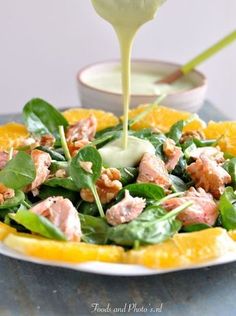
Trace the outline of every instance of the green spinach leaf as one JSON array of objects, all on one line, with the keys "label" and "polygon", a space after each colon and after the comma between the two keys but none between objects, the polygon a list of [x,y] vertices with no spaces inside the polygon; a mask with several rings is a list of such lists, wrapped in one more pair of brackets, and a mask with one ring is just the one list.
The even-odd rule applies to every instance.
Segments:
[{"label": "green spinach leaf", "polygon": [[88,243],[99,244],[106,244],[107,242],[107,238],[109,226],[103,218],[97,217],[92,216],[84,214],[79,214],[81,224],[82,236],[82,240]]},{"label": "green spinach leaf", "polygon": [[51,134],[59,141],[60,139],[58,131],[58,126],[63,125],[61,126],[67,127],[68,123],[62,114],[55,108],[47,102],[41,99],[37,98],[28,102],[24,107],[23,112],[23,116],[24,122],[30,132],[36,135]]},{"label": "green spinach leaf", "polygon": [[232,187],[227,187],[224,192],[220,199],[219,206],[221,218],[222,226],[228,230],[232,229],[236,229],[236,194],[233,189]]},{"label": "green spinach leaf", "polygon": [[19,151],[16,156],[9,161],[5,167],[5,168],[0,171],[0,183],[4,184],[6,187],[11,188],[16,190],[21,189],[27,185],[31,183],[32,183],[35,178],[36,174],[34,163],[31,157],[31,156],[24,152]]},{"label": "green spinach leaf", "polygon": [[117,197],[117,201],[120,201],[124,196],[125,190],[128,190],[130,194],[134,197],[140,197],[151,200],[155,201],[159,200],[165,196],[165,193],[163,188],[157,185],[150,183],[134,183],[126,186],[120,191]]},{"label": "green spinach leaf", "polygon": [[69,190],[78,192],[78,188],[70,177],[66,178],[58,178],[54,177],[56,178],[51,178],[43,183],[46,185],[50,187],[61,187]]},{"label": "green spinach leaf", "polygon": [[61,230],[54,225],[46,218],[42,216],[36,214],[28,210],[20,210],[15,214],[8,214],[9,217],[13,220],[20,224],[32,232],[37,233],[42,236],[46,237],[50,239],[61,240],[66,240],[66,239],[65,235],[61,232]]},{"label": "green spinach leaf", "polygon": [[118,168],[121,174],[121,177],[120,182],[121,182],[123,186],[125,186],[131,183],[135,182],[136,179],[138,175],[138,169],[133,167],[128,167],[124,168]]},{"label": "green spinach leaf", "polygon": [[228,161],[226,161],[224,165],[224,169],[230,174],[232,182],[232,186],[233,186],[235,190],[236,188],[236,158],[233,158]]},{"label": "green spinach leaf", "polygon": [[159,206],[152,206],[148,208],[140,215],[134,220],[127,224],[123,224],[110,228],[108,232],[108,239],[118,244],[126,246],[134,246],[135,242],[139,242],[141,244],[154,244],[159,243],[168,239],[172,236],[179,231],[182,225],[180,221],[176,220],[176,216],[183,210],[192,203],[185,203],[179,207],[168,213],[167,213]]},{"label": "green spinach leaf", "polygon": [[[91,146],[87,146],[82,148],[72,160],[70,166],[70,174],[74,182],[79,189],[85,188],[89,188],[92,192],[94,196],[101,217],[104,217],[104,213],[99,197],[97,193],[95,182],[99,177],[101,173],[102,165],[102,159],[97,149]],[[87,171],[83,168],[83,162],[91,162],[92,164],[91,168],[91,172]]]},{"label": "green spinach leaf", "polygon": [[45,152],[49,154],[52,159],[52,160],[61,161],[66,161],[65,157],[61,154],[55,150],[51,149],[47,148],[49,147],[42,146],[38,146],[37,149],[38,149]]},{"label": "green spinach leaf", "polygon": [[0,204],[0,210],[9,209],[19,205],[23,202],[25,198],[25,194],[21,191],[20,190],[16,190],[15,192],[15,196],[9,199],[5,200],[6,201],[2,204]]},{"label": "green spinach leaf", "polygon": [[46,185],[42,185],[40,188],[39,194],[39,198],[43,200],[49,197],[56,196],[62,196],[62,197],[70,199],[73,204],[76,204],[80,199],[80,197],[79,192],[72,191],[64,188],[62,187],[51,187]]}]

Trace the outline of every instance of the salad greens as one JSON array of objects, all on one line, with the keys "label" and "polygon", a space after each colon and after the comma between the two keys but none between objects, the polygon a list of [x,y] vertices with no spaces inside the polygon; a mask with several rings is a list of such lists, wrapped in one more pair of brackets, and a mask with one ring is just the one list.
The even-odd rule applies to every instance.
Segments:
[{"label": "salad greens", "polygon": [[233,189],[232,187],[227,187],[224,192],[220,199],[219,206],[221,217],[222,226],[228,230],[232,229],[236,229],[236,194]]},{"label": "salad greens", "polygon": [[[217,145],[219,140],[211,140],[201,139],[201,130],[199,134],[184,133],[184,128],[195,116],[176,122],[166,134],[154,128],[146,128],[137,131],[132,129],[133,125],[143,118],[157,104],[152,104],[146,108],[144,112],[129,121],[129,135],[148,141],[154,146],[155,150],[152,154],[155,162],[155,155],[162,160],[159,169],[157,164],[161,160],[156,158],[157,166],[152,161],[143,166],[138,165],[110,170],[111,175],[106,174],[101,156],[97,150],[122,135],[122,123],[96,132],[91,125],[91,131],[82,130],[78,129],[71,139],[67,139],[69,124],[62,114],[51,105],[42,99],[33,99],[24,106],[23,113],[23,118],[30,135],[35,141],[35,145],[23,147],[16,153],[13,148],[7,154],[7,160],[0,172],[0,220],[22,231],[29,233],[35,233],[50,239],[61,240],[69,240],[68,236],[61,231],[60,227],[67,224],[70,229],[74,229],[77,218],[82,229],[79,236],[83,242],[95,244],[117,244],[128,248],[163,242],[179,232],[187,233],[201,230],[216,226],[220,226],[228,230],[236,229],[236,157],[225,153],[225,162],[215,162],[227,172],[231,179],[219,189],[223,192],[220,197],[214,194],[214,190],[210,190],[212,183],[217,186],[217,181],[209,180],[208,187],[203,187],[209,195],[209,205],[205,195],[198,189],[197,182],[191,174],[188,167],[195,161],[191,154],[192,150]],[[61,197],[60,211],[63,213],[61,226],[50,221],[46,217],[35,214],[30,210],[34,205],[52,197]],[[168,160],[175,157],[170,156],[162,149],[168,138],[174,141],[173,145],[181,149],[184,154],[175,163],[172,171],[167,171]],[[50,166],[42,160],[40,166],[32,160],[31,153],[34,149],[48,153],[52,159]],[[46,134],[53,135],[56,140],[55,144],[40,146],[40,137]],[[140,175],[141,171],[150,178],[146,182],[140,183]],[[29,184],[39,182],[36,190],[29,192]],[[126,220],[125,216],[133,211],[135,215],[132,220]],[[108,214],[114,211],[113,219],[118,217],[118,221],[110,221]],[[72,210],[74,215],[72,223],[67,218]],[[75,148],[77,139],[86,141]],[[87,200],[82,193],[91,193]],[[71,141],[75,151],[71,150]],[[124,195],[127,189],[130,195]],[[140,205],[137,198],[142,198]],[[89,145],[80,148],[84,143]],[[2,153],[2,157],[6,157],[6,153]]]},{"label": "salad greens", "polygon": [[51,134],[55,137],[57,141],[60,141],[60,137],[58,131],[58,127],[61,125],[67,128],[68,123],[62,114],[55,108],[47,102],[41,99],[37,98],[31,100],[24,106],[23,111],[23,118],[24,122],[28,129],[32,134],[40,136],[46,134]]},{"label": "salad greens", "polygon": [[109,229],[108,238],[118,244],[126,246],[134,246],[135,241],[137,241],[141,244],[153,244],[162,242],[171,237],[181,229],[181,222],[178,220],[176,220],[176,216],[183,210],[191,205],[191,202],[188,202],[168,213],[160,207],[152,206],[148,207],[145,211],[134,220],[127,224],[118,225]]},{"label": "salad greens", "polygon": [[[76,156],[72,159],[70,167],[70,174],[72,178],[78,189],[87,188],[91,190],[94,196],[99,212],[101,217],[105,216],[100,200],[98,196],[95,184],[96,181],[99,177],[101,173],[102,167],[102,159],[98,151],[94,147],[90,146],[86,146],[80,150]],[[86,171],[82,164],[87,162],[91,163],[91,171]]]},{"label": "salad greens", "polygon": [[17,189],[21,189],[28,185],[28,184],[32,183],[35,178],[36,174],[35,167],[32,159],[30,155],[24,152],[20,151],[21,152],[18,152],[16,156],[9,161],[5,167],[5,168],[0,171],[0,183],[4,184],[6,187],[11,188],[17,190]]},{"label": "salad greens", "polygon": [[22,210],[24,209],[20,210],[15,214],[8,214],[9,217],[13,220],[25,227],[32,232],[40,234],[40,235],[51,239],[60,240],[66,240],[66,236],[61,232],[59,228],[52,224],[48,219],[43,216],[38,215],[28,210]]}]

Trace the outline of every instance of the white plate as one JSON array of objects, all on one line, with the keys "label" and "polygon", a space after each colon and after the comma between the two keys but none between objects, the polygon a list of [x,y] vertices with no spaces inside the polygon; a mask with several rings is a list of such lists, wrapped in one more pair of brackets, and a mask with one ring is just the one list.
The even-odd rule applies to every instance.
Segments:
[{"label": "white plate", "polygon": [[194,269],[206,267],[228,263],[236,261],[236,253],[229,253],[217,259],[196,265],[193,265],[186,267],[167,269],[149,269],[139,265],[124,264],[120,264],[97,262],[91,262],[80,264],[70,264],[57,261],[52,261],[40,259],[33,257],[24,255],[17,252],[7,247],[2,243],[0,243],[0,254],[13,258],[34,263],[65,268],[91,273],[118,276],[141,276],[159,274],[167,273],[172,272],[189,269]]}]

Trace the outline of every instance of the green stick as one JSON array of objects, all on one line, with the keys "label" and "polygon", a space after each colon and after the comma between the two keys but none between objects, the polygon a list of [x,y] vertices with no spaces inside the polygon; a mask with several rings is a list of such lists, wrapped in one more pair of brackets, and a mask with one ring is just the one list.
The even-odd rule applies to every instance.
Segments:
[{"label": "green stick", "polygon": [[194,58],[183,66],[180,68],[181,72],[185,75],[195,68],[195,67],[221,50],[230,44],[235,40],[236,40],[236,30],[235,30],[229,34],[209,48]]}]

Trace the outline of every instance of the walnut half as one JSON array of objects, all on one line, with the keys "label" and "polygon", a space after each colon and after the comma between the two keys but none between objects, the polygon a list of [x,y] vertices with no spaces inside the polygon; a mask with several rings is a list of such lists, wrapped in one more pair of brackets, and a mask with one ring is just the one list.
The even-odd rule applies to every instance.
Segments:
[{"label": "walnut half", "polygon": [[[117,196],[118,192],[122,189],[122,184],[119,180],[121,179],[121,175],[119,170],[115,168],[109,168],[107,169],[103,169],[100,177],[99,178],[96,182],[96,186],[98,194],[102,204],[104,204],[108,203]],[[90,202],[94,202],[94,197],[90,189],[82,189],[80,192],[81,198],[85,201]]]}]

